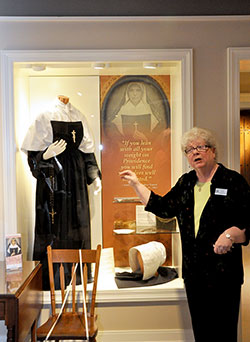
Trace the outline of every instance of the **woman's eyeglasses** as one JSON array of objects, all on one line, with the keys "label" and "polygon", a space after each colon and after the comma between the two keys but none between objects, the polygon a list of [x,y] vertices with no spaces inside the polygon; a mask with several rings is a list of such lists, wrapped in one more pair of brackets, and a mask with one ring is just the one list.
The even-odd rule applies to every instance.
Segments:
[{"label": "woman's eyeglasses", "polygon": [[199,146],[187,148],[185,151],[186,154],[188,155],[192,153],[196,150],[198,152],[205,152],[212,146],[206,145],[197,145]]}]

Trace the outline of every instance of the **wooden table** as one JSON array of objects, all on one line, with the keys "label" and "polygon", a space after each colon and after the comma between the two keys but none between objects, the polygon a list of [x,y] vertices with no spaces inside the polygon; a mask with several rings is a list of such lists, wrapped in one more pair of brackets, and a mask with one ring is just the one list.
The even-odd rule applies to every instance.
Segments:
[{"label": "wooden table", "polygon": [[7,328],[7,342],[24,342],[30,331],[34,336],[39,314],[42,307],[42,270],[40,262],[30,261],[24,261],[22,269],[17,272],[6,272],[5,263],[0,261],[0,319],[5,321]]}]

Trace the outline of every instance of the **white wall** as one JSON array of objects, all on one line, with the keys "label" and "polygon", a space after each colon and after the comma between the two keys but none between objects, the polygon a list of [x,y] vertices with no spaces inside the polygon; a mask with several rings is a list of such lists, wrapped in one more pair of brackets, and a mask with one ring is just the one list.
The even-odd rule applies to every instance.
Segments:
[{"label": "white wall", "polygon": [[[48,19],[34,18],[33,20],[0,18],[0,49],[9,50],[32,49],[119,49],[152,49],[193,48],[194,56],[194,124],[214,130],[219,142],[219,160],[227,165],[227,150],[228,146],[227,135],[227,47],[237,47],[250,46],[250,17],[216,18],[152,18],[145,18],[74,18]],[[0,198],[2,197],[3,189],[2,179],[4,170],[0,167]],[[0,224],[3,228],[3,205],[0,201]],[[183,323],[179,319],[176,326],[183,328]],[[0,89],[0,100],[4,95]],[[157,329],[164,328],[164,326],[157,326]],[[1,127],[0,135],[4,132]],[[158,310],[153,309],[156,315]],[[168,317],[166,312],[166,322]]]},{"label": "white wall", "polygon": [[[127,49],[194,48],[194,114],[195,124],[207,127],[214,130],[218,137],[223,151],[227,148],[226,120],[227,90],[226,86],[227,76],[226,51],[227,47],[246,46],[250,45],[250,21],[249,17],[226,19],[209,17],[203,18],[170,18],[153,19],[147,18],[116,19],[88,18],[84,19],[76,18],[51,20],[35,18],[29,22],[25,20],[9,20],[0,17],[0,32],[5,33],[0,35],[0,49],[106,49]],[[221,162],[227,162],[225,153],[221,154]]]}]

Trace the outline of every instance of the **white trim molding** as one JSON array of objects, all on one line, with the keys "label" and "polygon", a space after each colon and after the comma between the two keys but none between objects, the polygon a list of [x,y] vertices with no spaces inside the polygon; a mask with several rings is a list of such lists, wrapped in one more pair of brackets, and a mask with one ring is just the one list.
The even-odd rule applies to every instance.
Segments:
[{"label": "white trim molding", "polygon": [[0,22],[200,22],[233,21],[250,21],[250,15],[199,15],[195,16],[187,15],[183,16],[179,15],[180,16],[0,16]]},{"label": "white trim molding", "polygon": [[1,193],[3,206],[3,221],[5,234],[12,232],[16,232],[16,227],[17,223],[16,218],[16,172],[15,161],[16,151],[15,136],[14,113],[14,98],[13,75],[13,64],[5,54],[1,52],[1,88],[0,86],[1,92],[0,96],[1,102],[1,109],[2,115],[0,115],[0,126],[2,131],[0,133],[0,150],[2,170],[3,195]]},{"label": "white trim molding", "polygon": [[166,342],[164,341],[173,342],[194,342],[193,333],[191,329],[162,329],[158,330],[134,330],[128,331],[124,330],[102,331],[99,330],[97,338],[98,341],[107,342],[128,342],[126,341],[135,342]]},{"label": "white trim molding", "polygon": [[[185,292],[183,279],[179,278],[175,279],[170,282],[160,285],[151,287],[141,287],[118,289],[114,283],[114,274],[112,278],[111,276],[109,287],[102,288],[103,279],[99,278],[99,283],[100,285],[97,290],[97,297],[96,302],[100,305],[110,304],[119,305],[123,303],[155,303],[153,304],[159,303],[163,304],[172,302],[171,303],[175,302],[186,301],[186,292]],[[43,291],[43,301],[44,307],[50,306],[51,300],[50,295],[50,291]],[[58,289],[55,294],[57,303],[61,303],[61,293]],[[77,289],[77,297],[79,302],[82,302],[82,293],[80,289]],[[88,284],[87,290],[91,291],[92,284]],[[71,298],[69,295],[69,302],[71,302]]]}]

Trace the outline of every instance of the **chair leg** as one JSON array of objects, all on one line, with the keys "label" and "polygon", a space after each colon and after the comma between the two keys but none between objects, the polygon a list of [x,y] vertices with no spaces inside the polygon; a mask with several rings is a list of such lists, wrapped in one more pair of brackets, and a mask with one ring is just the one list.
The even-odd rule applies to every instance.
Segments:
[{"label": "chair leg", "polygon": [[31,342],[35,342],[37,341],[36,338],[37,321],[38,320],[35,320],[32,325],[31,330]]}]

